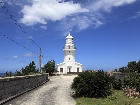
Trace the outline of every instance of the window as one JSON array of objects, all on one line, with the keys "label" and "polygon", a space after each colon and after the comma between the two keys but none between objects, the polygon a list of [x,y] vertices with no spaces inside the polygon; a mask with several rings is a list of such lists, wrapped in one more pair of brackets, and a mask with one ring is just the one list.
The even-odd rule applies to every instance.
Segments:
[{"label": "window", "polygon": [[70,51],[69,52],[70,54]]},{"label": "window", "polygon": [[70,61],[70,58],[69,59]]},{"label": "window", "polygon": [[60,72],[63,72],[63,68],[60,68]]}]

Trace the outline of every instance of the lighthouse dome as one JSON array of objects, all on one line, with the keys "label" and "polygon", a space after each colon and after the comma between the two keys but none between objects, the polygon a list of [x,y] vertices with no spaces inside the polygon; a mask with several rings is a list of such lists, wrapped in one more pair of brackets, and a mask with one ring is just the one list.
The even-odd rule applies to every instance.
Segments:
[{"label": "lighthouse dome", "polygon": [[69,32],[67,37],[65,38],[68,39],[72,39],[73,38],[70,34],[70,32]]}]

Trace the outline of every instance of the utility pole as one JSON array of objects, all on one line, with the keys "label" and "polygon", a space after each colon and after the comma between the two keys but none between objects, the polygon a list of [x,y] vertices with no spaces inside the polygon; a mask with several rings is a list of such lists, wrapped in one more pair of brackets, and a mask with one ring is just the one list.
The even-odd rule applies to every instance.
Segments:
[{"label": "utility pole", "polygon": [[39,72],[42,72],[41,68],[42,60],[42,53],[41,55],[42,51],[41,47],[40,46],[40,50],[39,61]]}]

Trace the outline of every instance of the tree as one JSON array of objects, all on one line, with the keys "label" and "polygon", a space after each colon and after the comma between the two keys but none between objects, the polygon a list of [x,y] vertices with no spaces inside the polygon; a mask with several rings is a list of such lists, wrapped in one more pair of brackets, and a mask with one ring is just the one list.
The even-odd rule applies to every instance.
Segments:
[{"label": "tree", "polygon": [[116,72],[117,72],[117,69],[113,70]]},{"label": "tree", "polygon": [[9,76],[9,72],[7,71],[5,75],[6,75],[7,78]]},{"label": "tree", "polygon": [[37,73],[38,71],[34,68],[36,68],[34,61],[30,62],[30,64],[24,68],[22,67],[23,68],[19,71],[16,70],[15,75],[14,73],[15,76],[28,75],[33,73]]},{"label": "tree", "polygon": [[55,70],[55,61],[53,60],[49,61],[48,60],[47,64],[44,65],[43,71],[47,73],[49,73],[49,75],[53,75],[53,73]]},{"label": "tree", "polygon": [[21,72],[22,70],[23,75],[28,75],[32,73],[34,73],[38,72],[34,69],[36,68],[34,61],[33,61],[31,62],[30,63],[30,64],[24,68],[22,66]]},{"label": "tree", "polygon": [[14,74],[16,76],[22,76],[22,72],[21,72],[17,70],[16,71]]},{"label": "tree", "polygon": [[124,67],[120,68],[119,67],[119,72],[125,73],[126,68]]},{"label": "tree", "polygon": [[137,63],[137,70],[139,74],[140,72],[140,59]]},{"label": "tree", "polygon": [[136,72],[135,71],[139,73],[140,73],[140,59],[138,63],[135,62],[137,61],[132,61],[127,63],[129,64],[125,67],[119,68],[119,72],[126,73]]},{"label": "tree", "polygon": [[12,72],[10,70],[9,74],[10,78],[12,76]]},{"label": "tree", "polygon": [[129,72],[133,72],[137,71],[137,65],[136,61],[130,61],[132,62],[128,62],[128,70]]},{"label": "tree", "polygon": [[11,77],[12,76],[12,72],[10,71],[9,73],[8,71],[5,73],[6,77]]}]

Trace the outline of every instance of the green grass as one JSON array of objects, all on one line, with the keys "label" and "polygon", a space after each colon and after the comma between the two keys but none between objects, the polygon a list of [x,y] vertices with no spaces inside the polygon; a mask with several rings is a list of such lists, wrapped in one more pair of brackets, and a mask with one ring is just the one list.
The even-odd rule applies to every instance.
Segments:
[{"label": "green grass", "polygon": [[113,90],[113,92],[112,96],[108,96],[107,98],[97,98],[99,99],[95,98],[85,98],[87,97],[76,98],[76,105],[140,105],[140,98],[135,99],[129,98],[128,97],[124,95],[122,90]]}]

